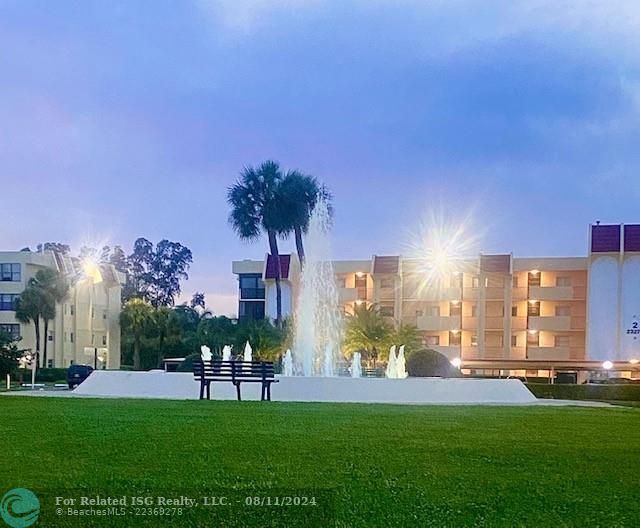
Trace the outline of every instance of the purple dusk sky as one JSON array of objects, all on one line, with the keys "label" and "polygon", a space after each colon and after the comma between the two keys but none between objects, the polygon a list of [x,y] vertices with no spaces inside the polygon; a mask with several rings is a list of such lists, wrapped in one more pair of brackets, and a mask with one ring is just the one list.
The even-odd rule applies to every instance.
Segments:
[{"label": "purple dusk sky", "polygon": [[335,195],[334,257],[367,258],[372,254],[408,253],[421,225],[433,217],[452,223],[465,221],[476,252],[513,252],[516,256],[586,254],[588,224],[597,219],[614,222],[640,221],[640,123],[640,8],[636,1],[585,2],[529,1],[318,0],[70,1],[0,0],[0,174],[3,217],[0,250],[12,250],[43,241],[69,242],[76,250],[83,244],[122,244],[128,252],[136,237],[176,239],[193,249],[194,263],[184,294],[202,290],[216,313],[234,313],[236,283],[230,271],[231,259],[263,257],[267,241],[249,246],[238,242],[227,223],[226,190],[243,166],[271,158],[319,177]]}]

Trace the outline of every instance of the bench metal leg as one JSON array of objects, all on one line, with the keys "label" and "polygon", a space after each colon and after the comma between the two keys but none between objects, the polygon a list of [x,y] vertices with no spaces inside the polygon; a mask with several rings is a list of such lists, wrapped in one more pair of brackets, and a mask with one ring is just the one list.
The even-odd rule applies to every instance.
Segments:
[{"label": "bench metal leg", "polygon": [[203,380],[200,385],[200,390],[199,399],[202,400],[204,399],[205,383]]},{"label": "bench metal leg", "polygon": [[237,398],[238,401],[241,401],[241,395],[240,382],[235,383],[236,386]]},{"label": "bench metal leg", "polygon": [[261,385],[261,401],[263,401],[265,400],[266,386],[267,385],[264,381]]},{"label": "bench metal leg", "polygon": [[271,382],[268,382],[267,385],[267,400],[270,401],[271,401]]},{"label": "bench metal leg", "polygon": [[207,400],[210,400],[211,392],[211,382],[208,382],[207,385],[206,390],[207,396]]}]

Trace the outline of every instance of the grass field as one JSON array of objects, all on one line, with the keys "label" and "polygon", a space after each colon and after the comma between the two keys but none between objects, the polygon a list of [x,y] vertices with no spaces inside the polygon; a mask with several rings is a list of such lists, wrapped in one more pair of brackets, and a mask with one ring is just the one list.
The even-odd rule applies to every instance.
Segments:
[{"label": "grass field", "polygon": [[[4,396],[0,398],[0,493],[17,486],[31,489],[41,498],[41,526],[163,526],[170,522],[177,526],[506,526],[638,526],[640,522],[639,482],[640,478],[640,409],[630,408],[432,407],[341,404],[112,400]],[[225,496],[232,504],[207,509],[202,504],[171,520],[128,513],[126,517],[74,518],[54,514],[53,496],[120,495]],[[244,497],[285,496],[317,496],[316,506],[245,506]]]}]

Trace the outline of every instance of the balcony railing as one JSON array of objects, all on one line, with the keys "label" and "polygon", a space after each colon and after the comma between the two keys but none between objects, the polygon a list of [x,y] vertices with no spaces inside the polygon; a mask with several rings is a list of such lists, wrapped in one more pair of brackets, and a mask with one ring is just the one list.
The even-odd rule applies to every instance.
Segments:
[{"label": "balcony railing", "polygon": [[565,360],[570,359],[570,347],[529,347],[527,353],[528,359],[533,360]]},{"label": "balcony railing", "polygon": [[545,317],[535,316],[531,316],[529,319],[529,330],[548,331],[567,331],[571,329],[571,316],[549,316]]},{"label": "balcony railing", "polygon": [[437,316],[417,316],[416,321],[417,329],[425,331],[448,331],[455,330],[460,328],[460,317],[458,316],[453,317]]},{"label": "balcony railing", "polygon": [[240,288],[240,298],[244,300],[251,299],[265,299],[265,288]]},{"label": "balcony railing", "polygon": [[529,298],[539,300],[577,300],[585,299],[586,292],[586,288],[577,286],[549,286],[545,287],[537,286],[532,286],[529,290]]}]

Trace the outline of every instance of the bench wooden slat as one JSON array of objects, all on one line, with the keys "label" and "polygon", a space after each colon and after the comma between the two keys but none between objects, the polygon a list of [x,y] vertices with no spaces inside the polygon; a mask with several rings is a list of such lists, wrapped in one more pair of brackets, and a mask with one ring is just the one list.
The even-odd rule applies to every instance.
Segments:
[{"label": "bench wooden slat", "polygon": [[237,399],[241,401],[240,383],[262,383],[261,400],[271,400],[270,388],[272,383],[279,382],[275,378],[275,368],[272,362],[250,361],[252,362],[230,360],[232,361],[212,360],[207,361],[195,360],[193,366],[193,372],[195,380],[200,382],[200,399],[204,399],[205,390],[208,399],[210,399],[210,383],[215,382],[232,382],[236,387]]}]

